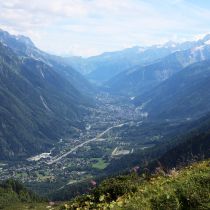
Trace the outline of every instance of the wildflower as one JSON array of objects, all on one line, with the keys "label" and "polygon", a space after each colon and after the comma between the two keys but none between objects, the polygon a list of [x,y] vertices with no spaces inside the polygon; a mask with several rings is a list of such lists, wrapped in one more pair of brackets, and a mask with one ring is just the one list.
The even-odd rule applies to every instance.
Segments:
[{"label": "wildflower", "polygon": [[97,182],[93,180],[90,181],[91,185],[95,187],[97,184]]},{"label": "wildflower", "polygon": [[132,170],[133,171],[136,173],[137,173],[140,167],[139,166],[135,166]]}]

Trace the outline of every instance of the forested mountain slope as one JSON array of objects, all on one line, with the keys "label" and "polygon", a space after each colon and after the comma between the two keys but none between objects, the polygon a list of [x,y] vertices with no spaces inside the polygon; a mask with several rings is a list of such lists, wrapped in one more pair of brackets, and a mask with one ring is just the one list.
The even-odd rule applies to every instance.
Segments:
[{"label": "forested mountain slope", "polygon": [[82,106],[90,104],[89,99],[83,96],[69,81],[65,79],[51,67],[44,62],[27,57],[18,57],[11,49],[0,43],[0,95],[1,99],[0,110],[0,158],[3,159],[23,157],[45,150],[62,136],[72,132],[71,126],[77,126],[77,122],[84,110]]},{"label": "forested mountain slope", "polygon": [[134,101],[136,105],[140,105],[144,104],[144,111],[149,113],[150,117],[161,118],[190,118],[197,117],[201,116],[210,111],[210,91],[209,93],[210,86],[209,82],[210,76],[210,61],[204,61],[189,66],[162,83],[158,86],[146,92],[138,97],[136,97]]},{"label": "forested mountain slope", "polygon": [[165,57],[155,61],[151,64],[142,66],[143,65],[138,65],[135,67],[123,71],[119,74],[112,78],[107,82],[105,83],[105,87],[111,92],[117,94],[126,94],[132,96],[136,96],[145,92],[149,90],[164,81],[170,78],[171,76],[180,71],[184,68],[194,63],[210,59],[210,36],[206,36],[206,37],[198,41],[196,45],[188,49],[176,51]]},{"label": "forested mountain slope", "polygon": [[64,61],[62,57],[57,56],[49,54],[37,48],[31,40],[30,38],[21,35],[15,36],[17,35],[12,35],[7,32],[0,29],[0,42],[12,49],[17,56],[22,58],[26,58],[27,57],[33,59],[38,60],[48,65],[58,72],[61,76],[66,78],[74,87],[84,94],[89,95],[91,95],[95,90],[93,86],[78,72],[70,65],[65,62]]}]

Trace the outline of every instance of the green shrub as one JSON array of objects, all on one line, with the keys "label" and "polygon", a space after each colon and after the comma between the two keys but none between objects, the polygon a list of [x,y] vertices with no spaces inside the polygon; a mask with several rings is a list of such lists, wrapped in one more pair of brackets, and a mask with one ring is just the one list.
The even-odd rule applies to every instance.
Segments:
[{"label": "green shrub", "polygon": [[70,209],[74,210],[78,209],[85,210],[83,209],[94,210],[106,210],[110,209],[117,210],[206,210],[210,209],[210,169],[209,165],[210,161],[205,161],[192,165],[192,166],[170,174],[159,175],[157,174],[148,179],[136,175],[124,176],[108,179],[103,182],[95,189],[91,195],[82,196],[72,201],[66,209]]}]

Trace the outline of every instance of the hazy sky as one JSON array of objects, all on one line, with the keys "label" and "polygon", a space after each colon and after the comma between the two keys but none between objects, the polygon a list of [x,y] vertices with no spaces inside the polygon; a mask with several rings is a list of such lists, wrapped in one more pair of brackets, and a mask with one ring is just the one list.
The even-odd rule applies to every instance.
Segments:
[{"label": "hazy sky", "polygon": [[204,34],[210,31],[210,0],[0,0],[0,28],[4,29],[15,34],[22,34],[30,37],[39,48],[52,53],[61,55],[70,54],[86,56],[95,55],[105,51],[113,51],[136,45],[142,46],[162,43],[169,40],[182,41],[185,39],[192,39],[201,34]]}]

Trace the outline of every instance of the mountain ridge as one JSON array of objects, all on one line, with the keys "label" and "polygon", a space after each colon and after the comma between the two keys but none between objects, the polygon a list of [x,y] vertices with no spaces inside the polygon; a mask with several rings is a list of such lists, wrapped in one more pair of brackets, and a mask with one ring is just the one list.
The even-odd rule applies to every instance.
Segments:
[{"label": "mountain ridge", "polygon": [[210,58],[210,44],[204,44],[208,37],[203,39],[197,42],[195,47],[181,51],[177,51],[170,54],[163,58],[158,60],[151,64],[143,66],[137,66],[122,72],[111,79],[104,85],[106,89],[112,93],[122,94],[126,94],[131,96],[135,96],[142,93],[142,92],[146,91],[152,87],[152,88],[161,82],[167,79],[175,73],[180,71],[187,66],[197,62],[206,60]]},{"label": "mountain ridge", "polygon": [[192,118],[197,116],[201,116],[208,112],[209,100],[210,97],[209,92],[209,85],[210,71],[209,67],[210,65],[210,61],[208,60],[193,64],[185,68],[181,71],[174,75],[170,78],[157,86],[153,89],[149,90],[141,95],[134,99],[134,103],[138,106],[141,102],[143,103],[147,102],[144,107],[144,110],[149,112],[151,116],[156,116],[163,117],[167,118],[174,117]]},{"label": "mountain ridge", "polygon": [[0,158],[5,160],[10,159],[24,158],[30,155],[45,151],[51,147],[62,136],[71,134],[73,124],[79,127],[83,125],[77,121],[80,121],[85,111],[87,113],[86,107],[94,105],[89,96],[86,96],[72,85],[69,80],[65,79],[63,75],[51,65],[42,61],[29,56],[25,57],[21,56],[15,52],[4,43],[0,42],[0,95],[1,99],[0,110]]}]

